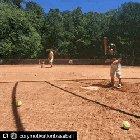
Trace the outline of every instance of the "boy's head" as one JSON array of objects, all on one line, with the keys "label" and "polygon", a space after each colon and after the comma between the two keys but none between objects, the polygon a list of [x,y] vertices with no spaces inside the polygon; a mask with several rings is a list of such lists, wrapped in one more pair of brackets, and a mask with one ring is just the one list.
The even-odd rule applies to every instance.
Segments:
[{"label": "boy's head", "polygon": [[112,63],[117,60],[119,63],[123,60],[119,57],[115,57],[111,59],[111,61]]},{"label": "boy's head", "polygon": [[113,61],[118,60],[116,59],[118,58],[114,57],[110,60]]},{"label": "boy's head", "polygon": [[50,52],[53,52],[53,49],[50,49]]},{"label": "boy's head", "polygon": [[121,62],[122,60],[122,58],[118,58],[118,61]]},{"label": "boy's head", "polygon": [[112,63],[116,60],[118,60],[114,57],[112,58],[111,58],[110,62]]}]

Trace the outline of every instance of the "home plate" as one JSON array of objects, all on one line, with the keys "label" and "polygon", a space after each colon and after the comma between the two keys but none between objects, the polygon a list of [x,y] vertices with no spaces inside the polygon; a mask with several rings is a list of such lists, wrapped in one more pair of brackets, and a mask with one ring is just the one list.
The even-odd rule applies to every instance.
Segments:
[{"label": "home plate", "polygon": [[100,89],[99,88],[98,86],[89,86],[87,87],[81,87],[81,88],[89,90],[90,90],[94,91],[92,90],[96,91]]},{"label": "home plate", "polygon": [[62,88],[66,88],[68,86],[66,84],[62,84],[61,86]]}]

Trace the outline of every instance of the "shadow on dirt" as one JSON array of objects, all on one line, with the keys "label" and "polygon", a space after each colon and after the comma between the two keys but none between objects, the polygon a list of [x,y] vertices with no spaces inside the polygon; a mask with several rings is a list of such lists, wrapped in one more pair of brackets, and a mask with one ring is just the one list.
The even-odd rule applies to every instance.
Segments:
[{"label": "shadow on dirt", "polygon": [[53,68],[50,66],[46,66],[43,68]]},{"label": "shadow on dirt", "polygon": [[16,82],[14,88],[13,86],[12,97],[12,109],[14,118],[16,125],[17,132],[18,131],[25,131],[25,129],[24,128],[19,114],[18,111],[16,104],[16,92],[18,84],[18,82]]},{"label": "shadow on dirt", "polygon": [[109,84],[95,83],[97,84],[92,84],[92,86],[97,86],[103,88],[111,88],[113,87]]}]

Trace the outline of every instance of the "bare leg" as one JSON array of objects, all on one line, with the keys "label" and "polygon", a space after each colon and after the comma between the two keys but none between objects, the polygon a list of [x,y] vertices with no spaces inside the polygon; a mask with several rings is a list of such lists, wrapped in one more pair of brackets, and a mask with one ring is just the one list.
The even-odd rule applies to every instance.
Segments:
[{"label": "bare leg", "polygon": [[114,77],[111,77],[111,85],[114,86],[115,82]]},{"label": "bare leg", "polygon": [[122,84],[121,79],[120,77],[119,79],[119,84],[121,85]]},{"label": "bare leg", "polygon": [[116,73],[116,75],[119,81],[118,87],[121,88],[122,86],[121,77],[121,73]]},{"label": "bare leg", "polygon": [[52,62],[50,62],[51,68],[53,66]]},{"label": "bare leg", "polygon": [[121,88],[122,87],[121,78],[117,78],[119,79],[119,83],[117,88]]}]

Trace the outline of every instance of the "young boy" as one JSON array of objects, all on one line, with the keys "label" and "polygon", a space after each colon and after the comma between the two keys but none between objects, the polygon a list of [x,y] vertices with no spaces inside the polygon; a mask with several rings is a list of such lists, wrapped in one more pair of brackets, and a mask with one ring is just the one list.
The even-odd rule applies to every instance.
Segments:
[{"label": "young boy", "polygon": [[115,82],[115,73],[116,75],[116,76],[119,80],[118,88],[121,88],[122,87],[121,80],[121,59],[119,59],[113,58],[111,62],[110,74],[111,80],[111,86],[114,86]]},{"label": "young boy", "polygon": [[53,65],[54,55],[54,54],[52,50],[50,50],[48,60],[49,58],[49,62],[52,68]]}]

